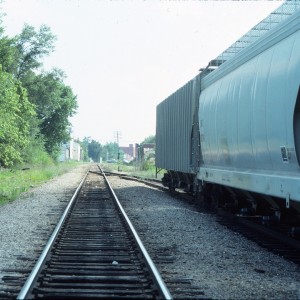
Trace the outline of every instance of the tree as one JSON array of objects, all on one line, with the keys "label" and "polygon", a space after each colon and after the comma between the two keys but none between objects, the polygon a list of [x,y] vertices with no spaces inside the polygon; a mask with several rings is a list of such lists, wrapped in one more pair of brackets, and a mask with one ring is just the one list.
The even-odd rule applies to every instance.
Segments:
[{"label": "tree", "polygon": [[145,144],[154,143],[155,145],[155,135],[151,135],[147,137],[146,137],[142,143],[140,144]]},{"label": "tree", "polygon": [[89,142],[88,147],[88,156],[95,162],[99,162],[100,160],[101,152],[101,148],[102,148],[100,143],[94,140],[93,140]]},{"label": "tree", "polygon": [[[0,114],[0,120],[5,119],[7,114],[4,108],[12,109],[11,113],[16,115],[18,109],[25,114],[18,116],[20,120],[14,123],[21,126],[19,131],[20,135],[19,147],[25,148],[22,142],[22,134],[29,134],[30,144],[40,150],[46,149],[48,153],[55,157],[61,143],[70,139],[70,128],[69,117],[73,116],[77,108],[77,104],[76,97],[70,87],[65,85],[63,81],[65,77],[61,70],[55,69],[49,72],[43,72],[37,73],[42,66],[42,58],[52,52],[54,48],[55,37],[51,32],[49,27],[42,25],[37,32],[33,27],[26,24],[23,29],[20,35],[13,38],[9,38],[5,36],[1,21],[2,14],[0,10],[0,62],[2,66],[2,79],[11,80],[15,85],[17,91],[13,90],[13,86],[3,85],[0,80],[2,94]],[[2,152],[4,156],[4,148],[12,155],[8,161],[22,161],[15,143],[14,132],[13,127],[4,122],[0,128],[3,130],[0,141]],[[36,110],[36,114],[26,114],[31,110],[24,107],[18,107],[19,104],[28,105],[32,102],[30,108]],[[24,156],[25,160],[31,161],[30,154],[31,148],[27,147],[27,152]],[[21,121],[23,118],[26,126],[22,128]],[[17,102],[15,92],[19,97],[20,103],[16,104]],[[23,87],[27,89],[28,99],[23,88]],[[8,77],[8,73],[13,74]],[[7,138],[10,133],[11,138]]]},{"label": "tree", "polygon": [[26,78],[24,78],[24,86],[27,88],[29,97],[32,103],[34,103],[36,107],[37,116],[40,121],[40,132],[43,134],[45,142],[45,147],[48,153],[55,155],[61,143],[70,139],[70,121],[67,119],[75,114],[77,107],[76,97],[71,88],[63,83],[64,75],[62,71],[57,69],[55,69],[50,72],[39,74],[41,75],[36,75],[32,72],[28,72]]},{"label": "tree", "polygon": [[0,40],[0,61],[2,66],[2,70],[9,73],[14,74],[18,73],[17,72],[18,66],[17,56],[18,58],[18,51],[15,45],[17,39],[13,38],[3,37]]},{"label": "tree", "polygon": [[17,71],[15,75],[18,79],[22,78],[26,76],[27,72],[35,70],[42,66],[41,59],[42,58],[50,53],[54,50],[54,42],[56,38],[51,32],[50,28],[46,25],[42,25],[39,30],[40,31],[35,31],[34,27],[25,24],[21,33],[16,39],[16,47],[18,51],[17,59],[18,65]]},{"label": "tree", "polygon": [[45,25],[41,26],[38,31],[35,31],[34,27],[25,24],[20,35],[13,38],[9,38],[3,35],[4,31],[1,25],[1,13],[0,15],[0,60],[4,71],[11,73],[18,79],[24,78],[28,72],[33,71],[41,67],[42,65],[41,59],[46,56],[54,50],[54,42],[56,38],[51,32],[50,28]]},{"label": "tree", "polygon": [[19,82],[14,79],[12,75],[11,75],[0,70],[0,83],[1,81],[0,90],[0,165],[6,167],[10,167],[22,161],[22,150],[25,148],[29,141],[29,124],[28,120],[35,115],[34,106],[28,100],[26,92]]},{"label": "tree", "polygon": [[103,154],[105,158],[109,160],[113,159],[118,160],[118,156],[119,148],[118,144],[114,142],[115,143],[109,142],[111,143],[106,143],[103,147]]}]

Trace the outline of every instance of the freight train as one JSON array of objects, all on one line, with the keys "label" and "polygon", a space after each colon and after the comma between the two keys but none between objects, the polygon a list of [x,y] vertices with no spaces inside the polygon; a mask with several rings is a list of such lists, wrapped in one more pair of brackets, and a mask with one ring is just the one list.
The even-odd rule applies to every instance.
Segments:
[{"label": "freight train", "polygon": [[171,189],[182,188],[216,205],[233,209],[240,212],[260,213],[278,218],[288,218],[291,222],[300,224],[300,52],[300,11],[294,13],[274,28],[230,59],[222,63],[212,71],[212,62],[195,77],[158,105],[156,109],[156,168],[167,170],[163,178],[163,183]]}]

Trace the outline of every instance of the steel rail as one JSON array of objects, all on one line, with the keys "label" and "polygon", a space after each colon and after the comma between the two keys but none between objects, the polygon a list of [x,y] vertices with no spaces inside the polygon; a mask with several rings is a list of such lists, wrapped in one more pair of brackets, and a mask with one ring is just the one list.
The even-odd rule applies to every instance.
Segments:
[{"label": "steel rail", "polygon": [[48,241],[39,258],[30,274],[22,288],[19,293],[17,297],[17,299],[26,299],[27,296],[33,284],[36,279],[43,264],[61,228],[65,220],[67,215],[71,208],[80,191],[89,171],[88,171],[83,178],[80,183],[73,195],[63,214],[60,219],[51,236]]},{"label": "steel rail", "polygon": [[156,267],[148,253],[131,222],[124,210],[120,202],[112,188],[105,174],[99,165],[98,166],[111,193],[115,200],[119,209],[126,221],[138,245],[147,264],[155,280],[155,281],[159,288],[161,292],[163,298],[161,299],[173,299],[173,298],[170,293],[159,273]]},{"label": "steel rail", "polygon": [[147,185],[164,191],[168,191],[170,189],[167,187],[163,186],[161,180],[154,179],[150,178],[144,178],[137,176],[132,176],[125,174],[114,172],[107,172],[107,171],[104,173],[118,176],[123,179],[128,180],[139,182]]}]

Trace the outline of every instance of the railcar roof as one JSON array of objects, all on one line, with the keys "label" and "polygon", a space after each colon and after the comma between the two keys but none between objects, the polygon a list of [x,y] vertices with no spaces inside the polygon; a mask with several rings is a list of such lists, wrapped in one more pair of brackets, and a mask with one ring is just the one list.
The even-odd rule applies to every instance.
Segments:
[{"label": "railcar roof", "polygon": [[276,27],[285,20],[296,12],[300,10],[300,0],[288,0],[275,10],[268,16],[256,25],[224,51],[218,56],[214,59],[210,61],[208,67],[217,67],[223,63],[233,58],[241,51],[255,42],[263,36],[270,30]]},{"label": "railcar roof", "polygon": [[280,22],[277,26],[272,28],[266,33],[259,38],[241,51],[235,54],[234,59],[230,59],[222,63],[218,68],[211,72],[209,67],[202,71],[198,76],[203,77],[201,86],[202,90],[225,75],[248,61],[260,53],[266,50],[282,40],[295,32],[300,30],[300,8],[291,15]]}]

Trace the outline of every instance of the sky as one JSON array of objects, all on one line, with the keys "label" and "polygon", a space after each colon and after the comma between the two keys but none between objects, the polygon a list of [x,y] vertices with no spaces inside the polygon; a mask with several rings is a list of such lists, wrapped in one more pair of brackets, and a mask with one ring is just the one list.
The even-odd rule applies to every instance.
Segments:
[{"label": "sky", "polygon": [[200,68],[205,66],[250,29],[283,3],[279,0],[271,1],[242,1],[160,0],[114,0],[5,0],[0,6],[6,15],[4,19],[5,33],[11,37],[20,33],[25,22],[37,29],[45,23],[57,38],[54,52],[42,61],[46,71],[54,67],[62,69],[67,76],[65,83],[70,86],[77,97],[79,107],[76,115],[71,118],[73,138],[89,137],[103,144],[117,141],[117,135],[121,146],[127,146],[131,143],[140,143],[147,137],[155,134],[156,106],[183,85],[198,74]]}]

